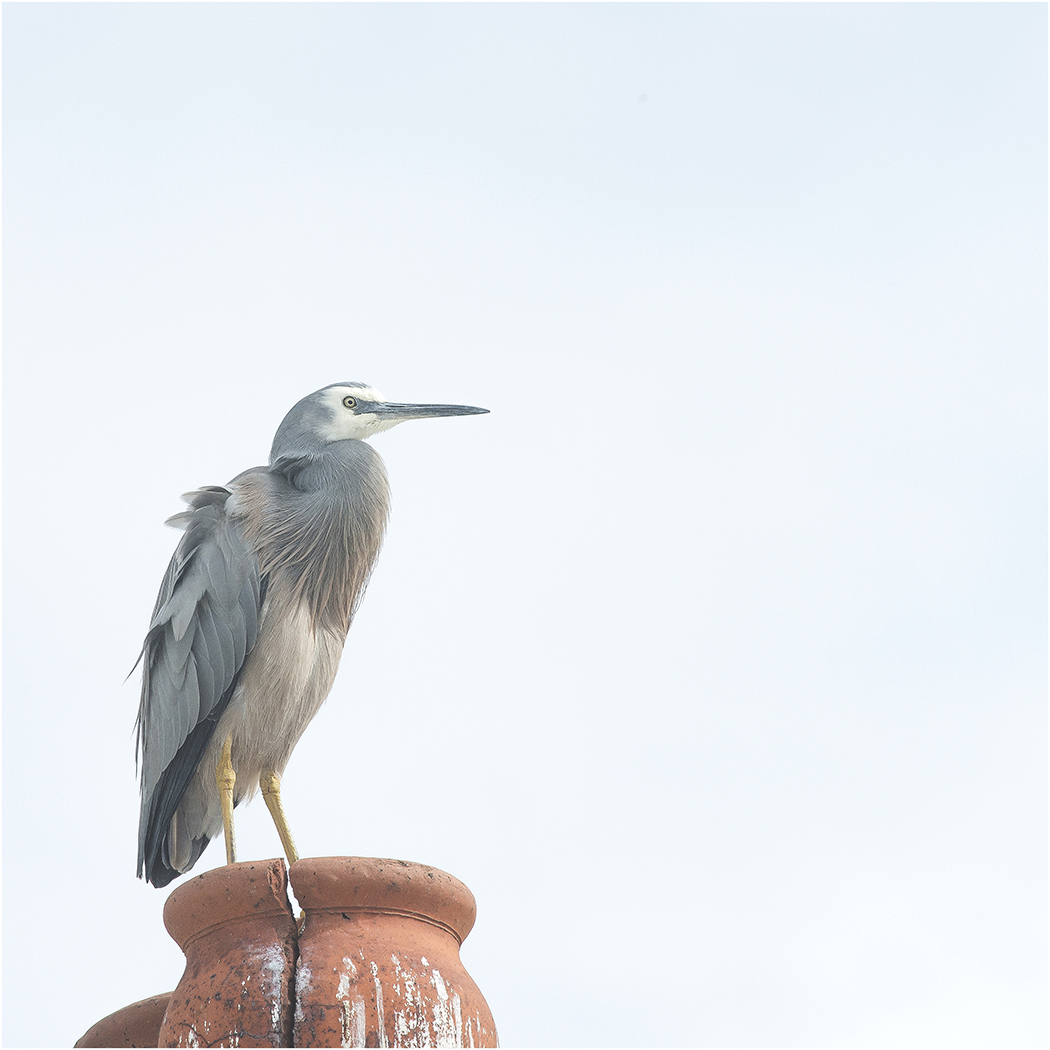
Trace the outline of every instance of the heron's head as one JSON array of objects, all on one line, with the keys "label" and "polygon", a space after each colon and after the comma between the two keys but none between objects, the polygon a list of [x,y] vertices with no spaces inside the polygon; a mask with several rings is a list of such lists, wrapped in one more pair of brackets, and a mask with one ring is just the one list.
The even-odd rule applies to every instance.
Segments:
[{"label": "heron's head", "polygon": [[319,451],[327,444],[348,439],[364,440],[409,419],[414,419],[487,413],[487,409],[459,405],[405,404],[387,402],[377,390],[365,384],[346,382],[330,385],[309,395],[297,403],[284,418],[275,436],[270,458],[271,464],[283,456],[299,456]]}]

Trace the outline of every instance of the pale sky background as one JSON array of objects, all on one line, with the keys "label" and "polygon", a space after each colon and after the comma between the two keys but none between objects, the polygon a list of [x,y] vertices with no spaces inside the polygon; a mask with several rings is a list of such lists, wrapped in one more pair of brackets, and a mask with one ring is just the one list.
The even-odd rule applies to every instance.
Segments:
[{"label": "pale sky background", "polygon": [[[374,440],[389,468],[395,503],[388,538],[329,701],[302,740],[284,778],[287,809],[303,854],[402,857],[447,869],[475,891],[480,917],[462,952],[509,1046],[1037,1046],[1046,1044],[1046,6],[1041,4],[13,4],[3,5],[5,376],[4,1043],[68,1046],[105,1013],[176,985],[183,957],[162,927],[163,892],[134,879],[138,800],[131,739],[139,682],[128,680],[176,534],[162,525],[185,491],[265,461],[274,429],[294,401],[330,381],[366,380],[395,400],[478,404],[491,416],[410,423]],[[264,805],[237,810],[242,859],[280,853]],[[223,862],[214,842],[193,874]]]}]

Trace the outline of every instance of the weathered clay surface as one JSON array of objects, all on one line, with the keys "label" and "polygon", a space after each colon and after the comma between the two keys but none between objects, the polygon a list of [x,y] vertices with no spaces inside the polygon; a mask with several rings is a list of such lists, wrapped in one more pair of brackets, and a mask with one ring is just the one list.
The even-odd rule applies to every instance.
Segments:
[{"label": "weathered clay surface", "polygon": [[171,993],[163,993],[126,1006],[96,1023],[73,1045],[78,1048],[136,1048],[157,1047],[160,1029]]},{"label": "weathered clay surface", "polygon": [[297,862],[290,871],[292,889],[307,915],[299,941],[293,1045],[304,1047],[497,1047],[497,1032],[486,1002],[460,961],[459,946],[473,925],[476,912],[474,897],[463,883],[438,869],[402,861],[367,858],[316,858]]},{"label": "weathered clay surface", "polygon": [[287,897],[287,873],[282,860],[229,865],[209,871],[176,889],[165,904],[164,921],[169,932],[186,954],[186,970],[171,997],[159,1036],[160,1047],[196,1046],[291,1047],[292,987],[296,955],[296,925]]}]

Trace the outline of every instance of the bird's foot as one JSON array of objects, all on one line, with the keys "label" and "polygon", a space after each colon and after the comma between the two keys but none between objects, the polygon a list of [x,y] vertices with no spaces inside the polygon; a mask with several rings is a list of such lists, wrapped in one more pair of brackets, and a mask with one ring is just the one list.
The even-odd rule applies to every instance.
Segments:
[{"label": "bird's foot", "polygon": [[236,851],[233,820],[233,795],[236,778],[232,763],[232,733],[226,740],[216,770],[216,781],[219,792],[226,848],[227,864],[236,863]]},{"label": "bird's foot", "polygon": [[276,827],[289,863],[293,864],[300,859],[283,809],[280,793],[280,779],[277,773],[271,770],[263,773],[260,777],[260,786],[266,803]]}]

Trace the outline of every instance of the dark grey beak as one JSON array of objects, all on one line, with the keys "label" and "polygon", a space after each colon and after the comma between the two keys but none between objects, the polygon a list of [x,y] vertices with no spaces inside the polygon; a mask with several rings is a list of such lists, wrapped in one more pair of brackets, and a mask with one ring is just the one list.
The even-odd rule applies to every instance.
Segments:
[{"label": "dark grey beak", "polygon": [[421,405],[375,402],[366,410],[376,415],[381,419],[402,420],[478,414],[486,414],[489,410],[477,407],[453,405]]}]

